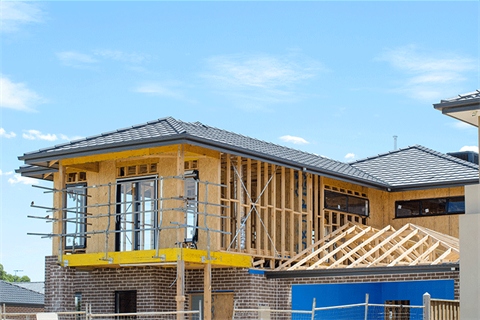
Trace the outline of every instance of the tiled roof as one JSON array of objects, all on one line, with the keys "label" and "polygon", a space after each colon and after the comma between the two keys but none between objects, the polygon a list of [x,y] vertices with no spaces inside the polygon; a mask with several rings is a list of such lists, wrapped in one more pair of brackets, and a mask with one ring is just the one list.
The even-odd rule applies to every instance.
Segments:
[{"label": "tiled roof", "polygon": [[17,282],[15,283],[11,283],[13,284],[20,287],[43,294],[44,294],[45,288],[45,283],[43,282]]},{"label": "tiled roof", "polygon": [[25,305],[29,304],[34,305],[44,305],[44,294],[39,293],[13,284],[5,281],[0,280],[0,304],[18,304]]},{"label": "tiled roof", "polygon": [[39,150],[34,152],[26,153],[24,157],[29,157],[33,155],[48,155],[49,153],[63,151],[67,152],[95,148],[149,141],[153,141],[170,137],[181,136],[189,137],[216,144],[246,150],[267,157],[275,157],[282,160],[294,163],[310,168],[333,173],[346,177],[354,178],[382,186],[386,186],[383,181],[345,163],[337,161],[321,156],[263,141],[218,128],[208,126],[198,122],[191,123],[185,122],[168,117],[146,123],[101,134]]},{"label": "tiled roof", "polygon": [[418,145],[408,147],[349,163],[354,167],[370,174],[386,182],[393,187],[407,187],[434,184],[452,184],[456,182],[460,182],[478,180],[479,167],[473,163],[435,151]]},{"label": "tiled roof", "polygon": [[465,101],[469,100],[476,99],[480,98],[480,90],[476,90],[476,91],[459,95],[456,96],[451,98],[441,100],[441,103],[447,103],[461,101]]}]

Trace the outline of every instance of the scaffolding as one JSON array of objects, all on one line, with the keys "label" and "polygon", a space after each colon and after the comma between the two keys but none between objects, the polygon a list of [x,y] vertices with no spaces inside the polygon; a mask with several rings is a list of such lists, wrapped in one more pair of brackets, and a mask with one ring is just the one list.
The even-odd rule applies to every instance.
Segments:
[{"label": "scaffolding", "polygon": [[[217,207],[228,208],[228,206],[208,201],[208,195],[209,187],[225,187],[225,185],[197,180],[182,174],[182,176],[162,177],[151,176],[141,177],[99,185],[74,185],[61,189],[57,189],[34,185],[33,187],[43,189],[45,193],[60,194],[63,204],[61,208],[48,207],[36,205],[32,202],[31,207],[47,210],[47,216],[28,216],[28,218],[41,219],[48,222],[61,224],[60,233],[27,233],[45,238],[59,238],[58,255],[59,259],[63,258],[65,252],[75,253],[84,248],[84,239],[90,238],[94,235],[104,234],[105,256],[101,259],[108,261],[109,244],[110,236],[115,235],[115,251],[130,251],[156,249],[156,258],[160,258],[159,253],[161,231],[169,229],[177,229],[177,240],[174,245],[180,249],[184,247],[196,247],[195,237],[186,237],[187,232],[196,233],[200,230],[206,231],[207,237],[207,260],[211,260],[210,247],[210,232],[226,234],[232,234],[225,231],[209,228],[206,217],[213,217],[223,219],[231,219],[231,217],[213,214],[208,212],[210,207]],[[184,183],[194,184],[196,192],[192,195],[165,196],[165,183],[168,179]],[[86,226],[93,226],[92,219],[107,219],[106,228],[99,230],[87,230]],[[183,222],[173,221],[165,221],[164,216],[165,212],[177,212],[183,214]],[[93,198],[89,191],[96,189],[95,195],[106,195],[108,201],[101,202],[98,196]],[[204,202],[199,198],[198,185],[204,185]],[[199,225],[198,215],[205,217],[203,226]],[[68,206],[69,199],[73,200],[73,206]],[[94,208],[98,214],[91,214]],[[88,197],[93,203],[85,201]],[[116,225],[112,228],[113,218]],[[55,217],[61,211],[61,217]]]}]

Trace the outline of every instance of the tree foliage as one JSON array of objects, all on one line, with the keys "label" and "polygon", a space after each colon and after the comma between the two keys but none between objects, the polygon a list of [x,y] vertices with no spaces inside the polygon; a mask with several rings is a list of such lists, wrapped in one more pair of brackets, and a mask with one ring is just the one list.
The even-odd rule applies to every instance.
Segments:
[{"label": "tree foliage", "polygon": [[1,280],[3,280],[9,282],[29,282],[31,281],[29,277],[27,276],[22,276],[22,277],[14,275],[8,274],[8,273],[4,271],[4,268],[2,264],[0,264],[0,274]]}]

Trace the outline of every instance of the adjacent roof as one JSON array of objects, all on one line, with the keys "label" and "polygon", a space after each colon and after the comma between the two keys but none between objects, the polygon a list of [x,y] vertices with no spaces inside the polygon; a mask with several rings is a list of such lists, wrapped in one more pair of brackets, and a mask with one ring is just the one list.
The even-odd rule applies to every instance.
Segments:
[{"label": "adjacent roof", "polygon": [[43,282],[14,282],[16,283],[11,283],[13,284],[20,287],[33,291],[43,294],[44,294],[45,290],[45,283]]},{"label": "adjacent roof", "polygon": [[370,226],[353,224],[349,222],[290,259],[275,269],[275,271],[288,270],[286,271],[301,270],[353,268],[391,267],[448,264],[458,264],[460,256],[458,239],[429,229],[412,224],[407,224],[397,230],[390,225],[380,230]]},{"label": "adjacent roof", "polygon": [[43,307],[44,305],[44,294],[27,289],[13,284],[5,281],[0,280],[0,304],[20,306]]},{"label": "adjacent roof", "polygon": [[112,152],[183,143],[187,143],[233,154],[278,164],[321,175],[381,189],[424,187],[472,183],[478,182],[478,166],[444,154],[419,146],[415,146],[358,161],[348,164],[321,156],[263,141],[225,130],[205,125],[199,122],[189,123],[169,117],[85,138],[24,154],[18,159],[26,161],[27,166],[22,166],[17,172],[29,177],[40,178],[44,177],[53,178],[48,174],[56,170],[55,165],[48,167],[53,160]]},{"label": "adjacent roof", "polygon": [[399,189],[413,187],[423,187],[431,185],[439,186],[444,185],[476,183],[479,178],[479,170],[478,165],[446,154],[441,153],[419,145],[415,145],[409,147],[397,150],[360,160],[350,163],[352,166],[378,178],[387,183],[393,188]]},{"label": "adjacent roof", "polygon": [[440,110],[444,114],[478,127],[479,123],[478,119],[480,115],[480,90],[476,90],[476,91],[464,94],[459,95],[451,98],[442,100],[438,103],[433,105],[435,109]]},{"label": "adjacent roof", "polygon": [[471,101],[475,99],[480,99],[480,90],[476,90],[476,91],[468,93],[458,95],[454,97],[446,99],[442,99],[441,102],[442,103],[448,103],[462,101]]}]

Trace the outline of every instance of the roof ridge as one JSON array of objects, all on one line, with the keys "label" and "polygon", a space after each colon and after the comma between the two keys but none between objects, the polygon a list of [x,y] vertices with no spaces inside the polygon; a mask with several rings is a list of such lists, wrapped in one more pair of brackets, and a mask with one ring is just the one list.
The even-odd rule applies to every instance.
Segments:
[{"label": "roof ridge", "polygon": [[418,146],[420,146],[416,144],[414,145],[405,147],[378,154],[377,155],[364,158],[349,162],[349,164],[353,164],[357,163],[362,162],[376,158],[377,158],[389,155],[395,153],[396,153],[417,147]]},{"label": "roof ridge", "polygon": [[420,145],[415,145],[416,148],[435,155],[447,159],[447,160],[456,162],[465,166],[472,167],[470,168],[478,169],[478,165],[474,163],[455,157],[434,150]]}]

